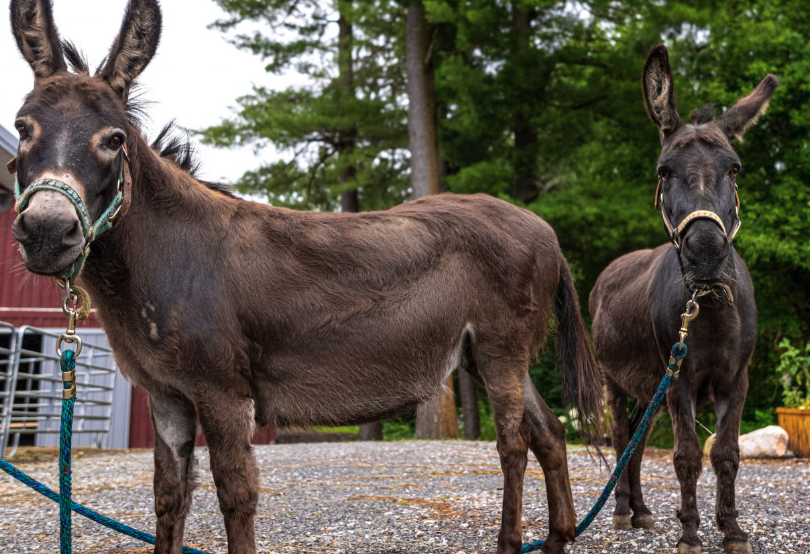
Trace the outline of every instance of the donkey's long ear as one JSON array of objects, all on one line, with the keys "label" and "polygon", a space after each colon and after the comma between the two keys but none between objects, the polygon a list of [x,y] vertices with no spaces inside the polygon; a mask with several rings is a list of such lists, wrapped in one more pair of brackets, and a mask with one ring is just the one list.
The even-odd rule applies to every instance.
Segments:
[{"label": "donkey's long ear", "polygon": [[19,48],[23,56],[32,68],[37,79],[48,77],[59,71],[66,70],[67,66],[64,59],[59,35],[53,20],[53,13],[51,0],[12,0],[10,6],[11,27]]},{"label": "donkey's long ear", "polygon": [[130,0],[128,4],[120,32],[116,38],[106,62],[98,74],[106,81],[126,100],[132,83],[145,68],[154,55],[160,39],[162,20],[160,8],[157,0]]},{"label": "donkey's long ear", "polygon": [[758,119],[767,109],[771,98],[779,84],[778,78],[773,75],[768,75],[755,89],[750,95],[739,100],[718,119],[718,123],[728,136],[730,140],[742,140],[744,133],[748,128],[756,123]]},{"label": "donkey's long ear", "polygon": [[644,68],[642,82],[646,110],[650,118],[661,130],[662,138],[678,129],[683,123],[678,112],[671,71],[668,56],[668,51],[664,45],[659,44],[650,51]]}]

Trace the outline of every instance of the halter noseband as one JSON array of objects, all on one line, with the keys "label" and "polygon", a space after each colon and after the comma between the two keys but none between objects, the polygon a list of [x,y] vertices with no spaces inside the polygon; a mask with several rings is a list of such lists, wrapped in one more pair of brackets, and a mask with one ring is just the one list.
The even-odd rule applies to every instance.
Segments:
[{"label": "halter noseband", "polygon": [[730,232],[727,231],[721,217],[715,213],[709,210],[698,210],[694,211],[688,215],[676,226],[671,223],[666,213],[664,202],[664,196],[661,190],[662,178],[659,177],[655,195],[654,207],[659,210],[659,200],[660,202],[660,209],[669,240],[678,249],[679,255],[681,250],[680,239],[683,233],[692,222],[698,219],[708,219],[718,224],[722,231],[731,243],[742,225],[739,215],[740,201],[736,181],[734,184],[734,189],[736,202],[735,213],[735,220],[732,228]]},{"label": "halter noseband", "polygon": [[[65,271],[61,278],[67,280],[75,282],[82,270],[87,257],[90,252],[90,246],[93,241],[111,229],[116,220],[127,212],[131,201],[131,177],[129,169],[129,158],[125,145],[121,149],[123,157],[115,195],[111,202],[96,220],[91,222],[86,205],[77,191],[66,183],[55,179],[42,179],[35,181],[22,192],[19,181],[15,178],[15,196],[16,202],[15,211],[20,214],[25,210],[31,197],[37,192],[47,190],[57,192],[65,196],[73,204],[82,227],[85,243],[80,255]],[[7,164],[8,171],[16,174],[16,157]]]}]

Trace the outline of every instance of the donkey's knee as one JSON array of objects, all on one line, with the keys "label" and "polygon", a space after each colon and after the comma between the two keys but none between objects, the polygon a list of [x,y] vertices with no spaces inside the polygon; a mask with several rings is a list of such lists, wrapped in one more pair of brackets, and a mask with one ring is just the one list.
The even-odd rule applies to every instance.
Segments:
[{"label": "donkey's knee", "polygon": [[702,470],[703,456],[702,452],[699,447],[699,443],[695,440],[695,445],[687,444],[679,445],[674,455],[673,460],[676,474],[681,482],[696,482]]}]

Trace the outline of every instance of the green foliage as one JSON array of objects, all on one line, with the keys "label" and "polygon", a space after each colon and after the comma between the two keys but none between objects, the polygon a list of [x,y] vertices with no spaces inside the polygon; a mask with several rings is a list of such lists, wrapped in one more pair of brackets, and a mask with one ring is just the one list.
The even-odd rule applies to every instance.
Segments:
[{"label": "green foliage", "polygon": [[[248,171],[236,184],[241,192],[264,195],[272,204],[301,208],[328,210],[337,209],[340,192],[357,189],[363,209],[383,209],[407,199],[406,107],[400,102],[404,80],[397,62],[401,58],[396,17],[387,18],[392,12],[388,0],[358,3],[341,0],[326,2],[315,0],[218,0],[219,4],[230,16],[212,25],[227,34],[235,46],[260,56],[267,62],[266,71],[278,74],[295,71],[308,79],[310,85],[278,90],[258,87],[238,100],[232,117],[199,132],[204,143],[225,147],[249,145],[259,152],[274,147],[283,159]],[[342,51],[336,23],[340,15],[353,30]]]},{"label": "green foliage", "polygon": [[743,420],[741,424],[740,434],[745,434],[769,426],[777,424],[778,419],[775,407],[763,410],[755,410],[754,416],[752,420]]},{"label": "green foliage", "polygon": [[776,370],[777,374],[781,376],[783,388],[783,401],[785,407],[790,408],[810,409],[810,341],[801,349],[794,347],[788,339],[784,339],[779,345],[781,349],[780,362]]},{"label": "green foliage", "polygon": [[337,427],[321,426],[316,426],[314,431],[321,433],[336,433],[355,434],[355,435],[359,433],[359,426],[341,426]]},{"label": "green foliage", "polygon": [[411,440],[414,438],[415,430],[415,420],[412,414],[398,417],[394,419],[384,420],[382,424],[383,428],[383,436],[385,441]]}]

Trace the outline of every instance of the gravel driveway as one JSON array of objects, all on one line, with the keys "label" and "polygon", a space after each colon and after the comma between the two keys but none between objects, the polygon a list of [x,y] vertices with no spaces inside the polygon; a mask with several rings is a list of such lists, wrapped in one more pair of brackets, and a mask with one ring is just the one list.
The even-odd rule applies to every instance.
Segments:
[{"label": "gravel driveway", "polygon": [[[279,445],[256,447],[261,473],[261,495],[257,521],[259,552],[296,553],[418,554],[433,553],[467,554],[492,552],[499,524],[502,478],[494,443],[450,441]],[[737,492],[742,527],[750,532],[754,552],[810,554],[810,460],[744,462],[739,474]],[[74,498],[103,513],[154,533],[151,451],[85,453],[74,460]],[[657,531],[613,531],[611,524],[612,500],[586,534],[567,550],[571,553],[634,553],[673,552],[680,526],[674,514],[680,498],[669,451],[649,450],[642,469],[647,502],[657,517]],[[56,505],[0,473],[0,553],[57,553],[58,519]],[[185,544],[215,552],[226,552],[224,531],[209,467],[207,449],[197,449],[201,481],[187,526]],[[152,551],[133,540],[118,535],[74,515],[74,551],[78,553],[146,553]],[[582,449],[569,449],[573,491],[579,517],[589,509],[608,477]],[[547,513],[544,482],[538,465],[532,457],[527,475],[524,500],[525,540],[537,540],[545,536]],[[698,486],[705,553],[722,552],[721,536],[713,527],[714,477],[707,460]],[[26,461],[20,465],[35,477],[55,487],[55,460]]]}]

